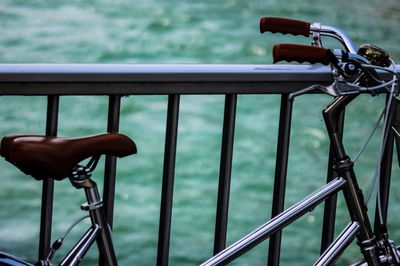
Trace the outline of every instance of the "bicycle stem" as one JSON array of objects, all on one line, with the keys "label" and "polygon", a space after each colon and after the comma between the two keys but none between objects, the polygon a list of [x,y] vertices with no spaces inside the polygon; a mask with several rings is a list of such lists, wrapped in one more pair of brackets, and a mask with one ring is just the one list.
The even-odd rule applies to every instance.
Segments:
[{"label": "bicycle stem", "polygon": [[331,37],[336,39],[340,41],[348,51],[354,54],[358,53],[357,52],[357,49],[351,38],[350,38],[348,34],[338,28],[326,25],[323,25],[319,23],[312,23],[310,26],[310,34],[312,34],[313,38],[313,44],[316,45],[317,43],[321,44],[320,41],[319,35],[321,35]]}]

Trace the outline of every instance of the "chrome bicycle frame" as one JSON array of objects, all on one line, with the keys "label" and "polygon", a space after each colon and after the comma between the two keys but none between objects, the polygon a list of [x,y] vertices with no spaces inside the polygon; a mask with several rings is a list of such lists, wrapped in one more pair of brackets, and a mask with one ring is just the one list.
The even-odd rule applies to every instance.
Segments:
[{"label": "chrome bicycle frame", "polygon": [[[75,266],[79,264],[95,241],[97,243],[100,255],[100,263],[109,266],[114,266],[118,265],[112,241],[111,230],[104,216],[103,203],[101,199],[95,182],[90,178],[91,174],[91,170],[85,167],[80,167],[70,179],[71,182],[76,189],[84,189],[87,201],[87,203],[81,205],[82,210],[89,212],[91,222],[91,226],[76,244],[71,249],[68,253],[62,260],[59,265],[62,266]],[[33,265],[11,255],[0,252],[0,265],[19,266],[33,266]],[[52,250],[44,261],[43,259],[34,265],[48,266],[52,265],[51,260],[54,255],[54,250]]]},{"label": "chrome bicycle frame", "polygon": [[264,240],[299,218],[304,214],[312,209],[324,200],[334,195],[339,191],[342,190],[352,222],[347,226],[322,254],[318,259],[314,265],[332,265],[340,256],[348,245],[356,238],[366,261],[369,265],[380,265],[386,261],[389,256],[397,256],[397,250],[387,250],[387,256],[378,251],[380,244],[384,242],[388,243],[387,234],[382,232],[374,232],[368,217],[367,210],[362,192],[359,187],[357,181],[353,168],[353,163],[347,155],[342,141],[340,135],[340,130],[339,117],[346,106],[360,94],[350,94],[352,95],[338,96],[332,101],[323,112],[324,119],[333,150],[335,164],[334,169],[340,177],[333,180],[313,193],[272,219],[241,239],[201,264],[203,266],[225,265],[257,245]]}]

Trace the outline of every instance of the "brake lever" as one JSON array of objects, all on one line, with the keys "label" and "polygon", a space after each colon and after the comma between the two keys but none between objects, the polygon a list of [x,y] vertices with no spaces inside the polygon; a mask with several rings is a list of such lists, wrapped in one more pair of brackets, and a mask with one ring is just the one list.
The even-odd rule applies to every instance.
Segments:
[{"label": "brake lever", "polygon": [[[360,90],[359,86],[349,83],[344,80],[335,80],[335,82],[329,86],[328,87],[331,94],[333,96],[339,96],[358,93],[360,92]],[[333,87],[331,88],[329,88],[329,87]]]},{"label": "brake lever", "polygon": [[291,100],[296,97],[307,93],[313,91],[318,90],[324,93],[334,97],[351,94],[359,93],[360,90],[358,86],[356,85],[351,84],[343,80],[335,80],[332,84],[328,86],[319,85],[313,85],[304,89],[294,92],[289,95],[289,99]]}]

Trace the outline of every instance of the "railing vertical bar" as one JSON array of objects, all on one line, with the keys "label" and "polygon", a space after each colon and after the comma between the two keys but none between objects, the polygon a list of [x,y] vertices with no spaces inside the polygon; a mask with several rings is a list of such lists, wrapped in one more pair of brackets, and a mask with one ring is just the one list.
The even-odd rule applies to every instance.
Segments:
[{"label": "railing vertical bar", "polygon": [[[380,187],[379,185],[380,193],[380,201],[382,213],[382,217],[384,224],[386,224],[388,209],[391,178],[392,161],[393,157],[394,143],[394,134],[393,130],[389,129],[387,140],[380,168]],[[394,126],[397,128],[399,127],[398,123],[400,118],[399,115],[400,110],[399,106],[397,102],[395,102],[392,108],[393,108],[390,119],[395,122]],[[375,213],[374,230],[376,234],[381,231],[380,225],[381,225],[380,219],[378,211],[378,197],[377,199]]]},{"label": "railing vertical bar", "polygon": [[[41,217],[40,226],[39,245],[39,249],[38,253],[39,260],[44,259],[47,255],[50,249],[51,242],[52,220],[53,207],[54,189],[54,180],[50,179],[44,179],[42,186]],[[47,97],[47,107],[46,130],[46,135],[51,136],[56,136],[57,134],[58,123],[59,101],[59,95],[53,95]]]},{"label": "railing vertical bar", "polygon": [[[289,148],[291,125],[293,101],[290,99],[288,94],[282,94],[281,99],[280,112],[278,136],[277,152],[276,157],[276,165],[274,183],[273,199],[271,215],[272,218],[282,212],[284,208],[284,201],[286,185],[287,168],[288,164]],[[269,242],[268,265],[271,266],[279,265],[280,252],[281,246],[281,239],[282,235],[280,231],[272,235]]]},{"label": "railing vertical bar", "polygon": [[[389,142],[387,144],[385,153],[384,157],[382,161],[380,181],[380,185],[381,193],[380,191],[381,200],[381,204],[383,217],[383,221],[386,222],[387,218],[389,198],[389,194],[391,178],[391,169],[392,165],[394,137],[392,133],[389,133],[390,135],[388,139]],[[378,213],[376,213],[375,221],[375,225],[378,225]]]},{"label": "railing vertical bar", "polygon": [[[334,233],[336,212],[337,198],[337,194],[334,194],[329,198],[325,201],[322,231],[320,254],[323,254],[328,247],[330,246],[334,239]],[[329,153],[328,165],[327,178],[327,183],[331,181],[337,177],[337,173],[333,168],[334,163],[333,148],[330,144]],[[340,135],[340,139],[344,138],[343,137],[344,120],[345,116],[345,111],[343,110],[339,118],[338,124],[338,128]]]},{"label": "railing vertical bar", "polygon": [[[111,156],[107,155],[105,159],[104,185],[103,194],[104,205],[106,220],[112,229],[113,224],[114,204],[115,191],[116,179],[116,174],[117,160],[115,156]],[[119,131],[120,113],[120,109],[121,95],[109,95],[108,118],[107,131],[111,133],[115,133]]]},{"label": "railing vertical bar", "polygon": [[[117,160],[115,156],[106,155],[105,159],[104,182],[103,194],[104,212],[106,220],[112,230],[113,225],[114,205],[115,194],[116,178],[116,174]],[[107,128],[107,132],[114,133],[119,131],[120,111],[120,105],[121,97],[118,95],[109,95],[108,113]],[[104,260],[101,253],[99,256],[99,266],[105,265]]]},{"label": "railing vertical bar", "polygon": [[221,151],[220,168],[218,193],[216,219],[214,245],[214,255],[224,249],[226,245],[227,226],[228,220],[229,200],[231,176],[234,139],[237,98],[237,94],[228,94],[225,98],[225,102],[224,117],[222,139]]},{"label": "railing vertical bar", "polygon": [[172,214],[174,180],[176,155],[177,137],[178,129],[179,107],[180,95],[174,94],[168,96],[168,107],[167,114],[166,133],[163,174],[162,191],[160,209],[159,236],[158,241],[157,266],[167,266],[169,259],[169,253],[170,237]]},{"label": "railing vertical bar", "polygon": [[[387,218],[389,198],[389,194],[391,179],[391,171],[393,154],[394,142],[394,135],[391,131],[389,133],[385,150],[384,155],[382,159],[380,173],[380,200],[382,212],[382,218],[384,223],[386,223]],[[377,207],[376,209],[375,216],[374,229],[376,233],[381,231],[380,224],[381,224]],[[378,199],[376,204],[378,207]]]}]

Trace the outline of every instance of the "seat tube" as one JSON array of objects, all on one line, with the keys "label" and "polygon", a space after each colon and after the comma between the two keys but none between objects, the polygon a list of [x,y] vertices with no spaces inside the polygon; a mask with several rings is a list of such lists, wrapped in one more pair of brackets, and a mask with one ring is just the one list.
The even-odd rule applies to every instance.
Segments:
[{"label": "seat tube", "polygon": [[365,204],[363,195],[356,178],[353,167],[353,163],[347,155],[342,141],[340,135],[338,124],[340,114],[347,104],[351,102],[358,94],[350,95],[336,97],[328,107],[323,112],[323,116],[331,143],[333,148],[335,161],[334,166],[338,174],[347,181],[347,183],[343,190],[346,203],[352,220],[358,222],[360,225],[360,232],[357,237],[359,245],[369,265],[379,265],[379,259],[376,247],[376,243],[367,212],[367,208]]},{"label": "seat tube", "polygon": [[111,234],[111,230],[108,224],[105,219],[103,204],[98,191],[96,183],[92,180],[90,180],[92,185],[89,187],[85,187],[85,192],[88,203],[85,205],[90,214],[92,225],[100,225],[101,231],[99,235],[98,234],[97,243],[101,258],[106,266],[110,266],[117,265],[117,261],[113,244]]}]

